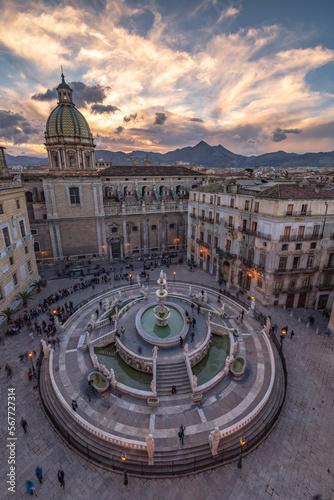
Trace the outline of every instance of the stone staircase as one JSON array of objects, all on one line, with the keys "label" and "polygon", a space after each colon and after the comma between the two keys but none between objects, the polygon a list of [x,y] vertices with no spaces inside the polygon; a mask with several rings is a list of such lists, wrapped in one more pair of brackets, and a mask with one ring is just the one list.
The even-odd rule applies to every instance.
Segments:
[{"label": "stone staircase", "polygon": [[157,396],[171,396],[171,388],[175,385],[177,389],[177,394],[191,394],[191,388],[187,371],[185,362],[183,358],[182,359],[169,362],[163,361],[163,362],[158,360],[157,367]]}]

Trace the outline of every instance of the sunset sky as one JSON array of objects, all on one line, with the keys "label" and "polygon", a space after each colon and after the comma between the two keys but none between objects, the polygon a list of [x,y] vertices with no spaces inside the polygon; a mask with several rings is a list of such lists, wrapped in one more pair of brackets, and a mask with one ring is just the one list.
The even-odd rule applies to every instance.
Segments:
[{"label": "sunset sky", "polygon": [[98,149],[117,151],[143,150],[164,152],[186,146],[193,146],[203,139],[211,145],[220,144],[237,154],[251,155],[280,150],[299,153],[334,150],[334,37],[333,33],[334,3],[326,0],[153,0],[149,1],[125,0],[30,1],[0,0],[0,142],[10,154],[44,155],[44,131],[47,118],[57,102],[55,89],[61,81],[61,65],[67,82],[73,88],[73,101],[88,121]]}]

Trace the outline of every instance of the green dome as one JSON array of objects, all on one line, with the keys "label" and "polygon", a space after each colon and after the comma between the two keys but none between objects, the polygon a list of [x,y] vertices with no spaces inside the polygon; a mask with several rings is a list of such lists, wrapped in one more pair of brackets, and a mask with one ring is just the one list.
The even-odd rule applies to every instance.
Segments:
[{"label": "green dome", "polygon": [[76,109],[74,105],[64,104],[59,104],[51,113],[47,121],[46,128],[46,136],[51,137],[65,136],[66,137],[79,137],[88,139],[92,137],[91,134],[88,123],[81,113]]}]

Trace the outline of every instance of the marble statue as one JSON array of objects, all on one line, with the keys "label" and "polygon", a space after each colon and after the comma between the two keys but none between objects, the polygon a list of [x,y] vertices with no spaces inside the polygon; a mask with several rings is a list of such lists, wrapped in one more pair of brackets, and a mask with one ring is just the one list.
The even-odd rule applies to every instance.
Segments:
[{"label": "marble statue", "polygon": [[213,456],[217,455],[219,442],[220,440],[220,431],[218,427],[215,427],[214,431],[211,431],[210,435],[209,436],[209,441],[211,452]]},{"label": "marble statue", "polygon": [[153,358],[157,358],[158,351],[158,347],[156,346],[155,345],[152,351],[153,353]]},{"label": "marble statue", "polygon": [[187,343],[186,343],[184,347],[184,353],[187,354],[188,354],[188,351],[189,347]]},{"label": "marble statue", "polygon": [[192,294],[192,286],[189,286],[189,295],[191,298]]},{"label": "marble statue", "polygon": [[155,380],[152,380],[150,384],[150,387],[153,394],[156,395],[156,384]]},{"label": "marble statue", "polygon": [[196,375],[193,375],[193,390],[197,389],[197,379]]},{"label": "marble statue", "polygon": [[152,434],[149,434],[146,438],[147,451],[149,460],[149,465],[153,465],[154,449],[154,439]]}]

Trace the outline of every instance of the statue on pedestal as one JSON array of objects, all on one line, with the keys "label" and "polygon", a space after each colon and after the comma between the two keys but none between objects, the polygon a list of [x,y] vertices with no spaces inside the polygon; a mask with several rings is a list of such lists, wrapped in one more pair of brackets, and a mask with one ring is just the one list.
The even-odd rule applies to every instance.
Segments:
[{"label": "statue on pedestal", "polygon": [[158,347],[156,346],[155,345],[152,351],[153,353],[153,358],[157,358],[158,351]]},{"label": "statue on pedestal", "polygon": [[213,456],[217,455],[218,447],[220,439],[220,431],[218,427],[215,427],[214,431],[211,431],[210,435],[209,436],[209,441],[211,452]]},{"label": "statue on pedestal", "polygon": [[197,389],[197,379],[196,375],[193,375],[193,390]]},{"label": "statue on pedestal", "polygon": [[154,439],[152,434],[149,434],[146,438],[146,442],[148,455],[149,459],[149,465],[153,465],[154,453]]}]

